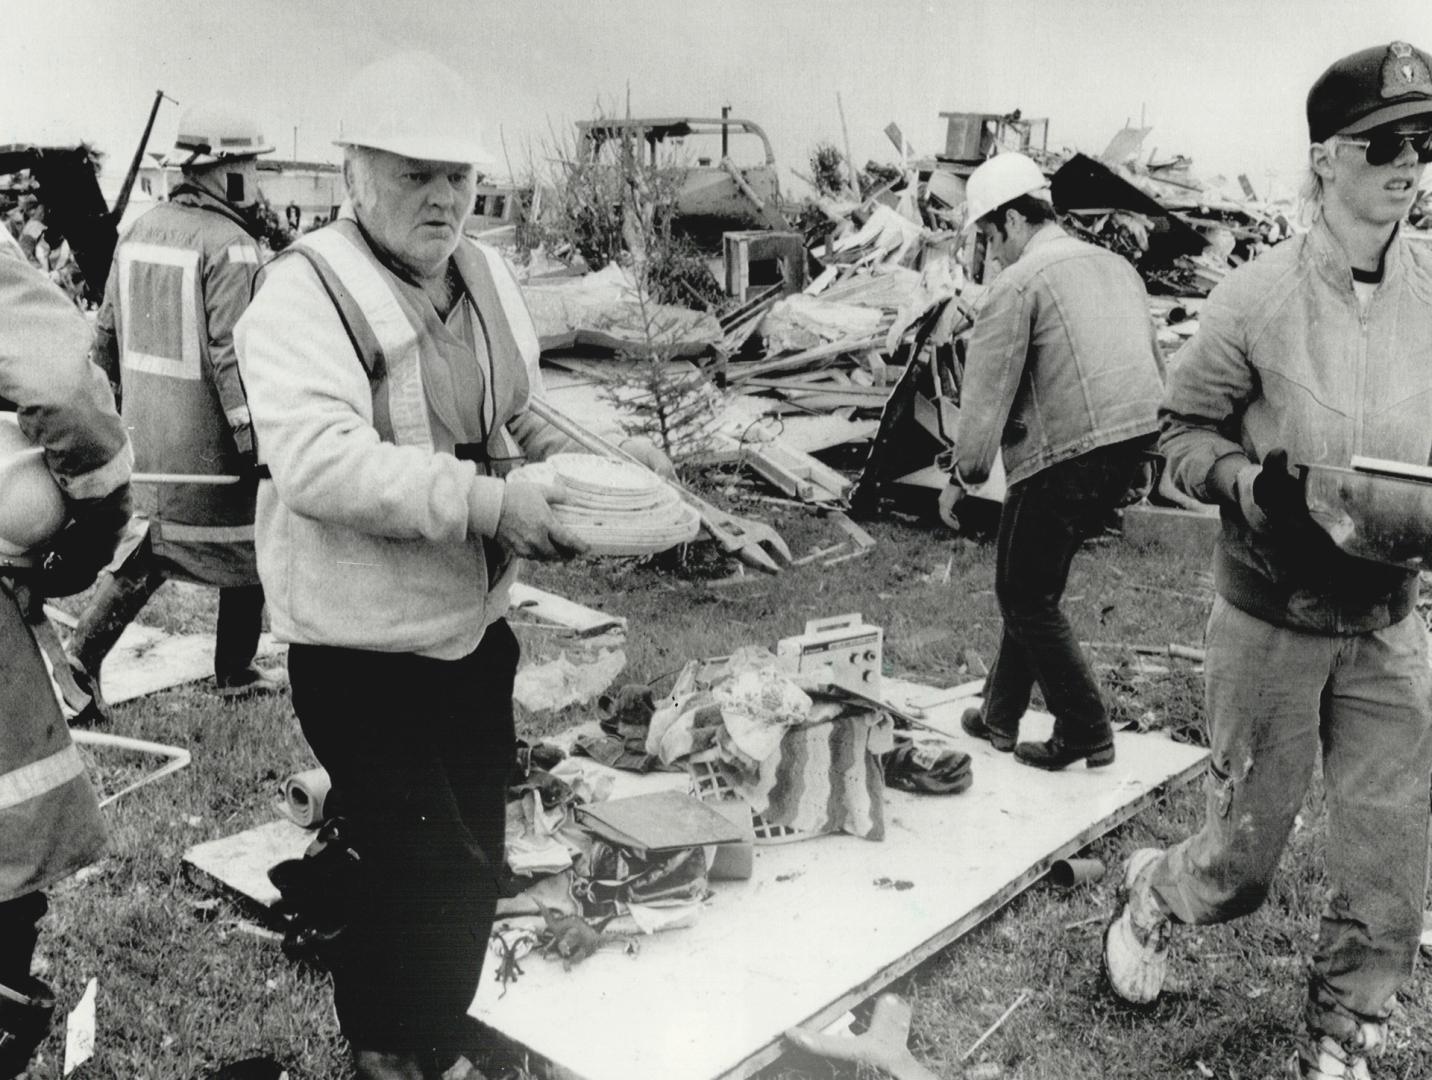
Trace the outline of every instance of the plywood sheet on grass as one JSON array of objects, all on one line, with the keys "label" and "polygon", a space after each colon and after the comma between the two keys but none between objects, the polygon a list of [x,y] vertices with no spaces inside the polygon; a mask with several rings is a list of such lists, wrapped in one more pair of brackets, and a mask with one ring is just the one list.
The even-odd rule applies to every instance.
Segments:
[{"label": "plywood sheet on grass", "polygon": [[[955,694],[893,681],[886,688],[891,703],[928,703],[926,718],[974,757],[974,787],[958,796],[922,797],[889,791],[886,806],[887,837],[880,843],[839,836],[758,848],[751,880],[720,883],[696,926],[643,939],[637,957],[609,947],[568,972],[558,963],[534,957],[523,963],[523,976],[504,991],[495,981],[495,964],[486,965],[471,1014],[585,1080],[698,1080],[747,1076],[780,1056],[782,1030],[811,1021],[822,1026],[962,935],[1045,873],[1048,867],[1137,812],[1165,787],[1187,781],[1202,769],[1207,753],[1157,735],[1119,734],[1117,763],[1101,771],[1078,767],[1056,774],[1030,769],[959,732],[958,719],[977,687]],[[683,777],[619,775],[614,796],[685,782]],[[1021,735],[1042,739],[1052,721],[1031,713]]]},{"label": "plywood sheet on grass", "polygon": [[[214,636],[208,633],[168,634],[153,627],[131,624],[126,629],[105,661],[101,671],[101,684],[106,700],[112,705],[190,682],[213,677]],[[277,654],[285,649],[265,633],[260,640],[258,654],[260,658]]]}]

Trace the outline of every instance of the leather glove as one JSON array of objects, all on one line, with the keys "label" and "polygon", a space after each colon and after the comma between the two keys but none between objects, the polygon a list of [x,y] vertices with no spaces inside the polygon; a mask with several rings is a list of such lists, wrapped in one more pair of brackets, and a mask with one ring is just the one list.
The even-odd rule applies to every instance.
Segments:
[{"label": "leather glove", "polygon": [[127,483],[101,498],[70,501],[70,519],[55,537],[41,561],[34,580],[37,592],[44,596],[63,597],[82,592],[93,584],[100,572],[111,560],[124,534],[131,515],[131,492]]},{"label": "leather glove", "polygon": [[1261,466],[1250,465],[1239,471],[1236,486],[1240,508],[1246,521],[1255,532],[1264,532],[1271,528],[1304,521],[1308,518],[1303,481],[1289,466],[1287,450],[1276,447],[1265,456]]}]

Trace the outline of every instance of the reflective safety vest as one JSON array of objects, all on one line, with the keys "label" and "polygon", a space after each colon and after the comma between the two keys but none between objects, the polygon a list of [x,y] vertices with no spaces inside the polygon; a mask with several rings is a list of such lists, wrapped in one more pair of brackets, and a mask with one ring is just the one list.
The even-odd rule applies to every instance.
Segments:
[{"label": "reflective safety vest", "polygon": [[481,372],[481,399],[475,411],[443,393],[427,393],[427,383],[448,384],[447,368],[472,365],[472,354],[463,348],[453,353],[452,334],[443,330],[430,301],[420,288],[402,280],[379,262],[355,220],[342,217],[326,227],[308,234],[279,257],[301,256],[309,262],[330,297],[373,388],[374,426],[384,441],[442,451],[477,462],[479,469],[499,476],[520,460],[520,452],[504,424],[527,402],[530,392],[529,367],[535,367],[541,349],[519,288],[497,251],[465,240],[452,256],[472,301],[469,307],[488,362],[487,372]]},{"label": "reflective safety vest", "polygon": [[[260,263],[260,249],[232,208],[202,191],[185,186],[170,202],[158,205],[136,221],[117,248],[100,319],[101,334],[111,321],[118,351],[123,415],[134,446],[136,472],[232,475],[248,473],[252,439],[249,416],[233,346],[233,326],[246,308]],[[184,577],[218,587],[257,584],[253,540],[256,480],[229,485],[145,483],[135,485],[135,510],[150,520],[153,549]]]},{"label": "reflective safety vest", "polygon": [[85,766],[65,724],[37,644],[8,585],[0,579],[0,903],[39,890],[95,861],[104,849],[106,834],[95,794],[86,774]]}]

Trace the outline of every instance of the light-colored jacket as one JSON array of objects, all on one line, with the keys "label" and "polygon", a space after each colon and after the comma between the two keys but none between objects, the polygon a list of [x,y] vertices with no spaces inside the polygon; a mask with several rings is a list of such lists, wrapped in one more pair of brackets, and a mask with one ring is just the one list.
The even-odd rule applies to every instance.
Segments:
[{"label": "light-colored jacket", "polygon": [[[128,480],[132,454],[103,373],[88,362],[89,328],[70,300],[29,263],[7,230],[0,228],[0,395],[17,406],[20,426],[45,452],[46,461],[65,494],[74,500],[106,496]],[[106,833],[85,767],[61,715],[40,652],[11,592],[0,584],[0,792],[0,903],[43,887],[94,860],[103,848]]]},{"label": "light-colored jacket", "polygon": [[234,353],[233,328],[249,301],[261,251],[234,210],[204,191],[182,186],[168,203],[160,203],[137,220],[118,244],[96,328],[95,361],[111,375],[119,373],[122,413],[134,443],[137,470],[154,473],[246,475],[238,485],[140,484],[135,491],[135,511],[149,519],[153,550],[194,581],[219,587],[257,584],[253,544],[255,481],[251,474],[252,437],[247,404]]},{"label": "light-colored jacket", "polygon": [[1106,250],[1068,236],[1058,225],[1047,224],[1034,233],[1020,257],[997,277],[978,316],[968,345],[954,458],[960,479],[970,484],[985,480],[1001,448],[1008,481],[1015,484],[1054,464],[1104,446],[1151,434],[1157,429],[1156,410],[1163,391],[1163,369],[1142,281],[1126,260]]},{"label": "light-colored jacket", "polygon": [[[441,322],[424,294],[380,263],[346,209],[342,221],[304,237],[298,251],[273,263],[236,331],[240,367],[249,393],[259,451],[273,478],[260,485],[257,518],[259,568],[276,637],[291,642],[459,658],[475,649],[489,624],[504,614],[516,561],[494,543],[506,488],[497,471],[453,454],[461,444],[485,444],[493,461],[572,448],[568,440],[525,411],[531,393],[540,393],[539,344],[516,282],[498,253],[464,240],[454,258],[478,317],[470,345]],[[346,325],[328,289],[341,281],[357,326]],[[366,352],[378,358],[373,382],[365,371]]]},{"label": "light-colored jacket", "polygon": [[1197,498],[1222,504],[1222,529],[1215,556],[1215,586],[1235,606],[1279,625],[1330,633],[1357,633],[1389,625],[1410,611],[1416,595],[1416,574],[1348,557],[1327,543],[1307,544],[1307,538],[1255,535],[1242,518],[1232,486],[1237,470],[1281,447],[1293,462],[1347,466],[1355,454],[1426,465],[1432,457],[1432,252],[1395,234],[1386,252],[1383,277],[1364,310],[1355,294],[1348,256],[1320,219],[1307,234],[1289,240],[1229,275],[1210,295],[1200,314],[1198,332],[1173,359],[1168,395],[1161,412],[1161,447],[1177,487]]}]

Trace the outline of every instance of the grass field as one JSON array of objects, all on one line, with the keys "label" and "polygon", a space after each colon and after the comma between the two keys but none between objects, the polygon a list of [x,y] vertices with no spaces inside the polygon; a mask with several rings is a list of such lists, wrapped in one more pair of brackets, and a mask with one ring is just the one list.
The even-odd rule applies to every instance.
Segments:
[{"label": "grass field", "polygon": [[[55,888],[41,946],[43,973],[69,1008],[92,976],[99,979],[98,1051],[81,1078],[200,1078],[220,1064],[262,1052],[285,1064],[292,1080],[338,1080],[349,1075],[324,973],[289,962],[250,910],[185,878],[180,856],[188,846],[272,819],[280,780],[312,762],[285,701],[226,706],[195,685],[118,707],[113,731],[190,747],[193,766],[108,808],[113,850],[101,863]],[[977,929],[893,986],[914,1004],[913,1050],[937,1075],[1049,1080],[1260,1079],[1278,1075],[1300,1021],[1305,965],[1321,901],[1324,812],[1316,786],[1263,911],[1232,926],[1178,931],[1170,987],[1154,1010],[1121,1008],[1100,981],[1099,943],[1119,863],[1133,848],[1175,841],[1196,827],[1201,813],[1201,785],[1175,792],[1088,849],[1111,868],[1105,883],[1061,892],[1037,885]],[[893,517],[867,526],[880,543],[872,554],[830,567],[812,564],[771,577],[718,580],[733,569],[719,560],[680,564],[611,560],[529,568],[529,582],[629,619],[625,680],[660,683],[686,660],[797,633],[807,618],[857,611],[885,630],[887,671],[939,686],[968,680],[992,654],[1000,625],[993,593],[993,547],[911,518]],[[1199,645],[1211,589],[1202,560],[1186,560],[1105,537],[1077,559],[1065,604],[1081,638],[1109,642]],[[1184,660],[1159,660],[1162,670],[1142,671],[1119,649],[1096,653],[1117,718],[1197,736],[1202,722],[1199,677]],[[1401,1001],[1393,1046],[1377,1065],[1379,1078],[1425,1080],[1432,1075],[1432,983],[1421,966]],[[734,508],[773,520],[798,555],[844,538],[830,521],[773,503]],[[203,591],[168,586],[143,617],[170,630],[207,628],[213,605]],[[857,1072],[792,1054],[767,1070],[767,1080],[828,1080]],[[590,716],[575,706],[556,714],[519,715],[522,733],[536,737]],[[552,657],[567,642],[561,634],[521,627],[528,658]],[[57,1031],[46,1044],[34,1078],[58,1076],[64,1041]],[[964,1052],[1026,988],[1028,1000],[967,1060]],[[100,754],[95,760],[102,787],[115,783],[130,766]]]}]

